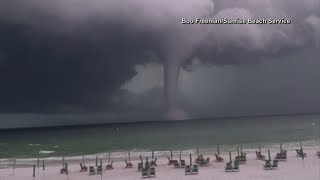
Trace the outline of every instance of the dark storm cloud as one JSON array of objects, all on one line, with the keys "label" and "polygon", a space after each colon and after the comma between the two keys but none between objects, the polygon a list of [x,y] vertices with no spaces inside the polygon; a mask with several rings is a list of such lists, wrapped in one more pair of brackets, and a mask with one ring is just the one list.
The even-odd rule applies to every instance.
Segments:
[{"label": "dark storm cloud", "polygon": [[[314,0],[301,1],[283,1],[279,2],[274,0],[257,1],[219,1],[213,2],[209,0],[170,1],[166,0],[128,0],[122,1],[110,0],[106,1],[100,0],[87,1],[83,0],[28,0],[0,1],[0,56],[0,87],[0,111],[62,111],[67,107],[81,110],[86,109],[102,109],[107,107],[111,95],[127,80],[135,74],[133,66],[149,61],[150,53],[158,57],[162,61],[181,64],[194,57],[198,57],[202,60],[214,64],[240,64],[253,59],[257,56],[268,55],[278,56],[319,42],[319,2]],[[180,23],[182,17],[191,18],[257,18],[262,17],[289,18],[294,22],[290,25],[272,25],[264,26],[252,25],[240,26],[184,25]]]}]

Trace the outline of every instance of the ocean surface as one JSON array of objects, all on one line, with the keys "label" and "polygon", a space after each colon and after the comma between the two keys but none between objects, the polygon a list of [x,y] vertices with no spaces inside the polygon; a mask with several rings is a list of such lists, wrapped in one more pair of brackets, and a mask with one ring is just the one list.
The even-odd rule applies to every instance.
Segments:
[{"label": "ocean surface", "polygon": [[93,158],[98,154],[105,158],[109,158],[109,153],[114,158],[123,158],[128,156],[129,150],[133,159],[141,154],[150,156],[152,149],[157,156],[169,156],[171,148],[176,155],[181,150],[186,154],[195,151],[197,147],[204,153],[213,153],[217,151],[217,146],[220,146],[220,152],[236,151],[236,146],[242,146],[243,149],[252,150],[258,148],[258,144],[261,144],[261,148],[278,148],[281,142],[286,149],[297,147],[301,141],[304,147],[315,147],[320,145],[320,115],[301,115],[297,116],[282,116],[220,119],[208,120],[194,120],[184,121],[135,123],[74,127],[60,127],[44,128],[9,130],[0,130],[0,162],[10,162],[15,159],[25,160],[39,158],[59,159],[63,156],[81,160],[83,155]]}]

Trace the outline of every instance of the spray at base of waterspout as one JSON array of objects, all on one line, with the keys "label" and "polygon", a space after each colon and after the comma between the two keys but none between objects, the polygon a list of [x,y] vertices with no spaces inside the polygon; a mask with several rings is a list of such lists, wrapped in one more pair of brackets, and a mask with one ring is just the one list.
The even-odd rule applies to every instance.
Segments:
[{"label": "spray at base of waterspout", "polygon": [[183,120],[190,119],[190,117],[187,112],[184,111],[180,109],[175,109],[177,110],[169,110],[164,113],[164,119],[167,120]]}]

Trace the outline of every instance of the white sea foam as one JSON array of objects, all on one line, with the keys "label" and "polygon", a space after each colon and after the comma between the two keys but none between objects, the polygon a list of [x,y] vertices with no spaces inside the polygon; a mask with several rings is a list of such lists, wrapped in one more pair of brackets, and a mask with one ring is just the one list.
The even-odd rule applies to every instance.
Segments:
[{"label": "white sea foam", "polygon": [[47,151],[41,150],[40,149],[39,154],[51,154],[56,152],[54,151]]},{"label": "white sea foam", "polygon": [[40,146],[40,144],[29,144],[29,146]]}]

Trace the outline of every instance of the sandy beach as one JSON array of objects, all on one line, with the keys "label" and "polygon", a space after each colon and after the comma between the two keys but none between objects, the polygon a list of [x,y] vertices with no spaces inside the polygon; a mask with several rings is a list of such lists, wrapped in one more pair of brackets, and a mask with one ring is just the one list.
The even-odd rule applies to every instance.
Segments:
[{"label": "sandy beach", "polygon": [[[223,180],[255,180],[259,179],[264,180],[316,180],[320,179],[320,158],[317,157],[316,153],[317,149],[309,149],[304,151],[308,154],[304,161],[304,166],[302,159],[296,156],[296,152],[293,150],[288,150],[288,160],[285,162],[279,162],[279,170],[264,170],[263,167],[264,161],[258,160],[257,161],[255,153],[247,153],[247,163],[240,166],[240,172],[232,172],[226,173],[224,169],[227,160],[229,162],[229,157],[227,153],[223,153],[222,156],[224,158],[225,162],[220,163],[214,162],[213,154],[209,155],[204,155],[204,157],[210,157],[210,166],[203,167],[199,167],[199,175],[184,175],[184,168],[176,168],[167,164],[168,160],[165,158],[157,159],[156,176],[151,179],[172,180],[184,179],[195,180],[212,180],[216,179]],[[60,166],[52,166],[46,167],[45,171],[36,169],[36,177],[32,178],[33,168],[16,168],[14,174],[12,168],[4,169],[0,169],[0,180],[58,180],[97,180],[101,179],[101,175],[89,175],[88,172],[80,172],[79,164],[69,163],[69,172],[68,177],[64,174],[59,174]],[[125,162],[119,162],[121,161],[113,163],[114,169],[112,170],[103,170],[102,179],[123,180],[127,179],[130,180],[142,179],[141,172],[137,171],[137,163],[140,161],[131,161],[134,165],[133,168],[125,169]],[[278,151],[274,150],[270,152],[272,159]],[[85,166],[94,166],[96,162],[88,162]],[[185,159],[187,164],[189,163],[189,158],[185,156],[181,159]],[[268,158],[267,151],[263,149],[262,153]],[[237,154],[233,153],[232,158]]]}]

